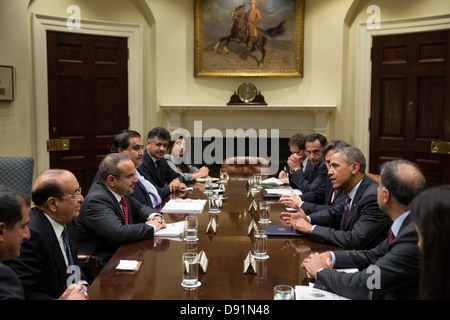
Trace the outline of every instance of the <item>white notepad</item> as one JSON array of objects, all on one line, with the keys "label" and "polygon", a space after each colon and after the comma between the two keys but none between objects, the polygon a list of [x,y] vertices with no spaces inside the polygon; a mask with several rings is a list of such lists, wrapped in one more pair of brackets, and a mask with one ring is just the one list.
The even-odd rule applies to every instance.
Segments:
[{"label": "white notepad", "polygon": [[202,213],[207,200],[197,199],[199,200],[189,199],[170,199],[164,206],[160,212],[171,214],[169,213],[186,213],[195,214]]},{"label": "white notepad", "polygon": [[185,220],[173,223],[168,223],[165,228],[162,228],[156,232],[155,231],[154,237],[181,237],[184,232]]}]

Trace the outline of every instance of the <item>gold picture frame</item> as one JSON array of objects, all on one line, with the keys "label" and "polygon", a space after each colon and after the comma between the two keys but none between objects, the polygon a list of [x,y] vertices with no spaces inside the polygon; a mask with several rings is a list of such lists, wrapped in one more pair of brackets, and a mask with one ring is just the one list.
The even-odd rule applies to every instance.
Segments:
[{"label": "gold picture frame", "polygon": [[12,66],[8,66],[0,65],[0,101],[14,101],[15,99],[15,68]]},{"label": "gold picture frame", "polygon": [[257,32],[252,43],[248,43],[248,34],[245,29],[248,28],[248,19],[251,0],[195,0],[194,77],[201,77],[303,77],[304,16],[304,0],[256,0],[261,19],[256,24]]}]

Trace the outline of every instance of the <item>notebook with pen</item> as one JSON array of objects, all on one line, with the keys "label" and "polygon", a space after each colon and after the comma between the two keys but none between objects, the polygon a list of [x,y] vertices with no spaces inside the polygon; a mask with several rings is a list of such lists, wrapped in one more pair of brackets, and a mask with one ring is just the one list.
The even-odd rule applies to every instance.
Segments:
[{"label": "notebook with pen", "polygon": [[306,235],[300,232],[293,229],[289,226],[279,225],[265,225],[264,227],[267,232],[268,236],[291,237],[305,237]]}]

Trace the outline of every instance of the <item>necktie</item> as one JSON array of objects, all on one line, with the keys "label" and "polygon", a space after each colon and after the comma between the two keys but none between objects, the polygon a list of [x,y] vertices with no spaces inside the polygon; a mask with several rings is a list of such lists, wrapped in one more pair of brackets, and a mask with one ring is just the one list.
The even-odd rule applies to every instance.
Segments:
[{"label": "necktie", "polygon": [[161,165],[160,160],[156,160],[155,163],[157,173],[160,179],[162,178],[161,167]]},{"label": "necktie", "polygon": [[67,232],[65,228],[65,226],[62,232],[62,235],[65,247],[66,254],[68,261],[68,265],[74,265],[74,261],[70,251],[70,247],[68,237]]},{"label": "necktie", "polygon": [[389,236],[389,243],[390,243],[395,239],[395,235],[393,233],[392,229],[390,229]]},{"label": "necktie", "polygon": [[338,189],[334,189],[333,194],[332,192],[332,197],[330,203],[331,204],[333,203],[336,198],[337,195],[339,190]]},{"label": "necktie", "polygon": [[348,194],[345,201],[344,210],[344,225],[348,224],[347,223],[350,210],[350,205],[351,199],[349,195]]},{"label": "necktie", "polygon": [[159,206],[157,205],[161,204],[161,199],[157,191],[153,190],[154,186],[148,181],[141,177],[136,173],[136,176],[138,179],[146,189],[149,194],[152,201],[154,207]]},{"label": "necktie", "polygon": [[125,224],[128,224],[128,209],[126,201],[125,201],[124,197],[122,197],[119,203],[123,206],[122,207],[125,217]]}]

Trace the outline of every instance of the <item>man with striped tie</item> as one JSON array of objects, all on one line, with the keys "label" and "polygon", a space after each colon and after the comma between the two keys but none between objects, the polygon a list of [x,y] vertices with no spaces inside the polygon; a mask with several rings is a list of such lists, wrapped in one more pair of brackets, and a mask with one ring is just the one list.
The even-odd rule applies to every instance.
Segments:
[{"label": "man with striped tie", "polygon": [[[368,250],[347,250],[312,254],[302,262],[302,266],[312,276],[316,278],[314,287],[332,292],[353,299],[418,299],[419,263],[420,252],[417,244],[418,238],[415,228],[414,222],[410,216],[409,207],[413,199],[420,193],[426,189],[426,181],[420,169],[414,164],[405,160],[396,160],[383,164],[378,185],[378,203],[382,211],[391,218],[393,222],[388,237],[375,248]],[[356,268],[361,271],[353,273],[338,272],[332,268]]]}]

